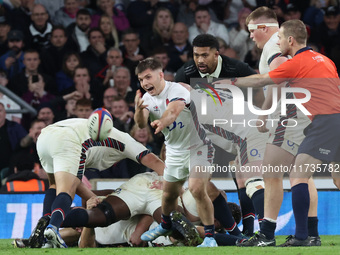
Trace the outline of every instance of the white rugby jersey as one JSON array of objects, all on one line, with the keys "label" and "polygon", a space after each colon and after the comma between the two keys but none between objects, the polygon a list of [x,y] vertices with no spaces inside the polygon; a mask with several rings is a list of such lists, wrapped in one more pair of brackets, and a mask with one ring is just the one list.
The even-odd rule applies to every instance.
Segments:
[{"label": "white rugby jersey", "polygon": [[144,146],[135,140],[128,134],[120,131],[113,127],[113,128],[108,138],[103,141],[93,141],[89,136],[87,124],[87,119],[76,118],[60,121],[46,128],[60,127],[60,129],[50,129],[51,135],[55,132],[62,132],[62,127],[73,129],[78,136],[69,138],[76,140],[82,148],[80,157],[80,161],[78,174],[85,169],[91,168],[100,170],[104,170],[110,167],[117,162],[123,159],[128,158],[137,162],[144,156],[151,152]]},{"label": "white rugby jersey", "polygon": [[[206,114],[202,114],[201,108],[197,106],[198,119],[205,129],[210,132],[206,134],[212,142],[228,152],[235,153],[233,150],[235,144],[240,145],[247,137],[250,130],[257,127],[249,127],[252,126],[256,126],[257,115],[255,115],[249,111],[247,103],[243,101],[244,111],[244,115],[233,115],[233,98],[232,93],[218,89],[213,90],[207,89],[204,90],[199,89],[197,90],[191,90],[191,100],[195,102],[196,105],[201,105],[202,97],[206,98],[207,109]],[[222,105],[221,104],[219,99],[221,99]],[[216,91],[218,95],[215,94]],[[222,137],[226,139],[221,139]]]},{"label": "white rugby jersey", "polygon": [[271,37],[266,43],[263,48],[263,51],[262,51],[260,60],[259,65],[259,70],[260,74],[270,73],[269,72],[270,70],[268,62],[274,55],[278,55],[282,53],[281,52],[279,46],[277,45],[278,41],[278,31],[271,36]]},{"label": "white rugby jersey", "polygon": [[184,87],[177,83],[165,81],[165,86],[163,90],[159,95],[155,96],[145,93],[143,97],[144,103],[149,111],[150,115],[150,120],[153,121],[161,118],[166,109],[168,104],[173,101],[182,101],[186,106],[182,111],[174,122],[170,126],[163,129],[162,132],[165,137],[165,142],[167,150],[175,152],[192,149],[207,143],[208,142],[205,131],[199,123],[198,123],[196,111],[196,107],[190,100],[190,93]]},{"label": "white rugby jersey", "polygon": [[[260,59],[259,66],[259,70],[260,74],[264,74],[269,72],[270,71],[269,62],[272,57],[281,54],[281,52],[279,46],[277,45],[278,39],[278,31],[271,36],[271,37],[266,43],[263,48]],[[267,86],[265,86],[264,88],[263,86],[264,95],[267,96]]]}]

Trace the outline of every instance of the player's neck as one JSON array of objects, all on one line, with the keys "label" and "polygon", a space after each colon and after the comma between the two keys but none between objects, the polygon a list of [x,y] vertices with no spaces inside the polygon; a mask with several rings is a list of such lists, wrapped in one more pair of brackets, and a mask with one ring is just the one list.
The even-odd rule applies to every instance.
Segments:
[{"label": "player's neck", "polygon": [[289,55],[291,56],[295,56],[296,53],[300,50],[306,47],[306,45],[304,44],[299,44],[297,45],[293,47],[292,47],[291,51]]}]

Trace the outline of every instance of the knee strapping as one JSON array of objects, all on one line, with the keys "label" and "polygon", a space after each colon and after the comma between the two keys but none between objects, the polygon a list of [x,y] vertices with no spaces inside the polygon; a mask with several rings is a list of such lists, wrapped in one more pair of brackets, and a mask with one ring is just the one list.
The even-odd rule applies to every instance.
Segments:
[{"label": "knee strapping", "polygon": [[246,193],[250,199],[252,197],[256,191],[261,190],[259,189],[264,189],[264,183],[263,178],[259,177],[254,177],[247,179],[247,181],[245,183],[246,189]]},{"label": "knee strapping", "polygon": [[110,203],[109,203],[104,200],[99,205],[98,203],[97,208],[101,210],[104,214],[106,218],[106,222],[107,226],[112,224],[112,223],[116,222],[116,216],[114,211]]}]

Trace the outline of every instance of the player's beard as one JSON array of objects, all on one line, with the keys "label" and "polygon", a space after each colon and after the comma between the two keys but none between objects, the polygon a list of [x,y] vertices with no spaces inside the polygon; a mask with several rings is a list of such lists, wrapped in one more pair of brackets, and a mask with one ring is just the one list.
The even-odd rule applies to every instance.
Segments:
[{"label": "player's beard", "polygon": [[90,25],[82,24],[81,24],[77,27],[83,32],[85,32],[89,29]]},{"label": "player's beard", "polygon": [[21,49],[15,46],[14,45],[11,49],[16,55],[21,51]]}]

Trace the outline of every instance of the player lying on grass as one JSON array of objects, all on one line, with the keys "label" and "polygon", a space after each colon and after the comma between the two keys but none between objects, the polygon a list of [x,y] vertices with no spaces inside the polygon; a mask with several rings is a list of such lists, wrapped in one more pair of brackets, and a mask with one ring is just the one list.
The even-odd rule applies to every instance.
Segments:
[{"label": "player lying on grass", "polygon": [[[75,208],[68,214],[64,222],[63,227],[80,227],[84,226],[89,227],[105,227],[118,221],[130,219],[137,215],[147,215],[152,216],[158,222],[160,222],[161,203],[162,189],[162,183],[160,177],[155,173],[143,173],[135,176],[121,186],[116,190],[103,199],[103,197],[95,197],[91,198],[91,204],[97,206],[90,210],[86,210],[82,208]],[[178,210],[183,211],[188,218],[194,222],[196,222],[200,219],[197,217],[196,204],[192,196],[188,195],[190,192],[186,191],[180,200]],[[42,247],[43,237],[41,234],[39,239],[37,237],[35,242],[31,242],[30,247]],[[220,195],[219,191],[215,188],[216,192],[211,192],[212,197],[217,197]],[[191,211],[196,212],[196,215],[191,215]],[[42,233],[43,229],[39,231]]]}]

